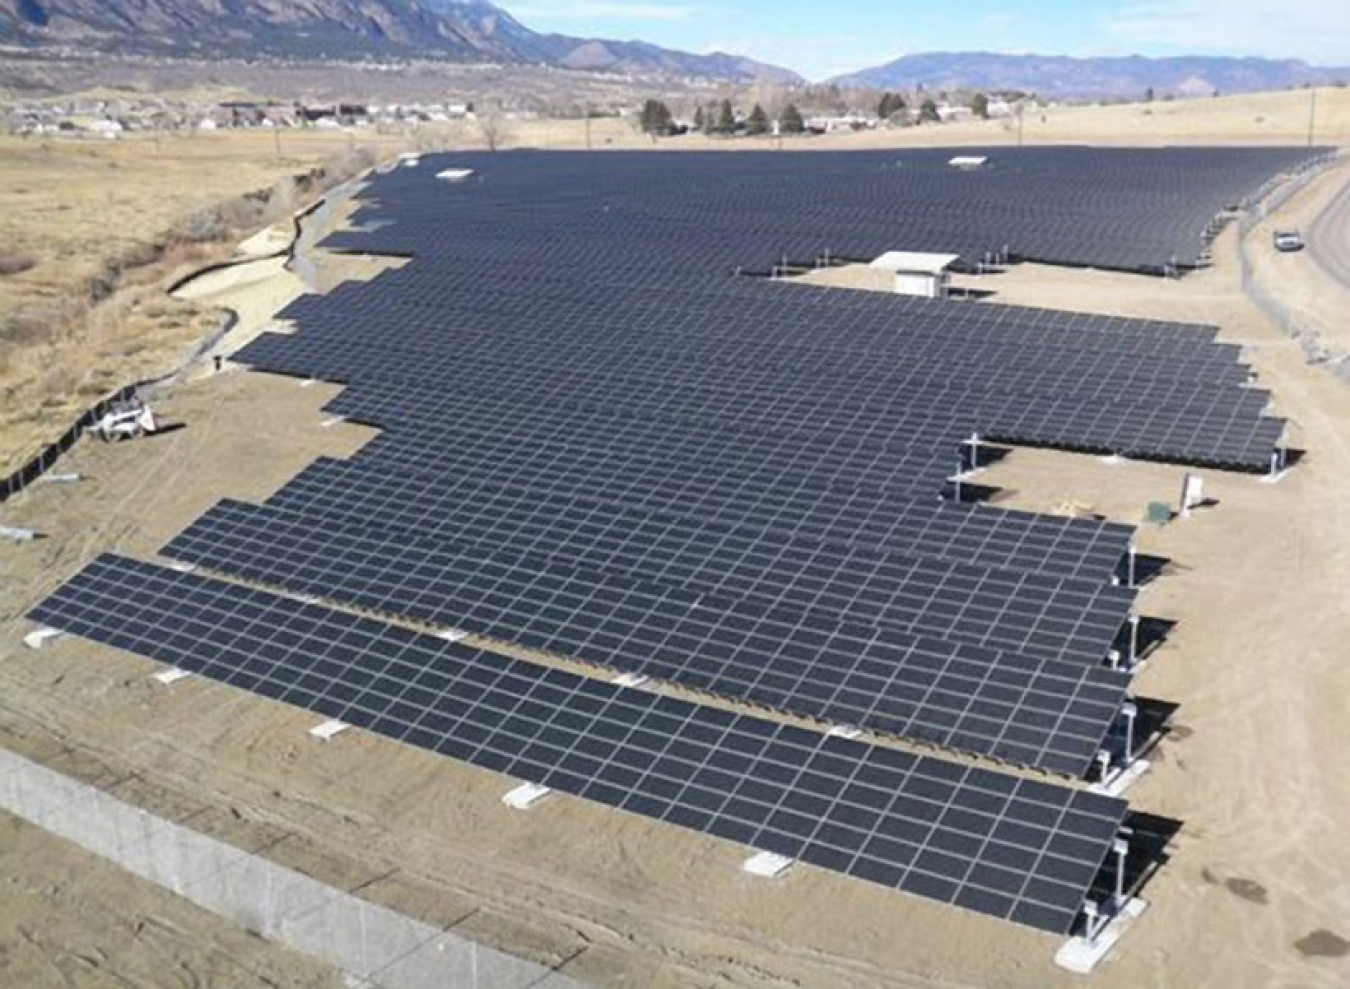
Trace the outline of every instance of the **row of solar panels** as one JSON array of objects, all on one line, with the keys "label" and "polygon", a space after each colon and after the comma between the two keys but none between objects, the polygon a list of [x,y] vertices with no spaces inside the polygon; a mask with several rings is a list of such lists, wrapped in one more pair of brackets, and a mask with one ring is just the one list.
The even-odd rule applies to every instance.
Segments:
[{"label": "row of solar panels", "polygon": [[[582,354],[574,362],[542,352],[532,361],[445,354],[401,353],[396,344],[271,334],[257,339],[238,354],[240,360],[259,368],[343,382],[390,381],[410,392],[392,407],[352,408],[352,415],[374,423],[418,414],[441,419],[440,406],[457,401],[465,393],[487,396],[514,393],[531,403],[563,404],[602,395],[608,408],[647,415],[676,416],[745,431],[788,430],[801,435],[855,434],[865,427],[871,440],[892,444],[915,432],[917,423],[934,423],[948,434],[947,451],[973,432],[997,440],[1203,464],[1263,469],[1284,432],[1284,421],[1264,415],[1268,394],[1232,383],[1207,387],[1203,382],[1161,382],[1136,388],[1065,371],[1049,378],[1039,366],[1027,371],[1031,383],[1020,382],[1013,367],[944,365],[915,388],[901,363],[850,376],[844,369],[826,376],[809,367],[787,368],[760,387],[738,386],[735,367],[720,373],[706,363],[670,361],[651,374],[624,365],[619,354]],[[419,388],[428,392],[428,410],[416,411]],[[1077,382],[1077,386],[1058,388],[1056,381]],[[439,385],[453,383],[449,393]]]},{"label": "row of solar panels", "polygon": [[913,894],[1061,935],[1071,931],[1127,811],[1120,800],[807,730],[507,658],[380,622],[116,556],[101,556],[36,609],[31,617],[52,627],[120,648],[488,769],[637,814],[783,855]]},{"label": "row of solar panels", "polygon": [[[963,254],[971,261],[1007,247],[1019,257],[1118,268],[1155,270],[1170,263],[1193,264],[1204,250],[1203,233],[1217,215],[1279,172],[1299,168],[1321,153],[1319,149],[995,149],[987,150],[991,166],[968,174],[947,167],[947,151],[863,152],[829,155],[802,168],[801,156],[774,153],[574,156],[559,152],[456,156],[454,164],[478,169],[473,180],[455,186],[456,201],[447,203],[445,185],[426,181],[434,161],[380,178],[381,210],[367,212],[372,217],[400,216],[400,223],[350,241],[370,250],[450,256],[462,244],[446,231],[469,231],[485,256],[497,255],[494,239],[523,261],[512,235],[528,235],[539,256],[569,264],[569,253],[618,236],[636,250],[631,265],[707,272],[700,259],[714,256],[750,266],[772,263],[784,252],[799,261],[830,251],[841,257],[869,258],[898,247]],[[555,231],[567,223],[567,244],[546,244],[534,233]],[[906,244],[894,243],[896,229],[907,231]]]}]

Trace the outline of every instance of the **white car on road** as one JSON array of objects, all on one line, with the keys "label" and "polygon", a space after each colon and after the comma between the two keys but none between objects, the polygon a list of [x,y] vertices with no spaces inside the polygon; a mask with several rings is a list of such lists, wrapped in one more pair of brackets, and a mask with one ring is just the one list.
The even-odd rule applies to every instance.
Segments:
[{"label": "white car on road", "polygon": [[1304,249],[1304,242],[1299,231],[1277,231],[1274,235],[1274,245],[1277,250],[1283,252],[1295,252]]}]

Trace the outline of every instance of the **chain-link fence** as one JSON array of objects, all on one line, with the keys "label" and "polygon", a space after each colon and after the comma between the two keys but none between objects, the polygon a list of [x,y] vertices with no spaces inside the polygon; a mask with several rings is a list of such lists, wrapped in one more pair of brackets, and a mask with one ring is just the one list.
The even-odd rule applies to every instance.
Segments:
[{"label": "chain-link fence", "polygon": [[140,388],[152,382],[139,382],[120,389],[105,397],[83,412],[69,428],[56,440],[45,447],[34,457],[7,477],[0,479],[0,503],[4,502],[34,482],[50,469],[69,449],[113,407],[136,396]]},{"label": "chain-link fence", "polygon": [[325,961],[346,973],[353,989],[579,989],[581,984],[547,967],[493,950],[441,927],[429,925],[132,806],[104,792],[0,748],[0,808],[22,818],[255,933]]},{"label": "chain-link fence", "polygon": [[1245,208],[1238,226],[1237,250],[1243,291],[1262,313],[1284,333],[1299,343],[1308,362],[1314,364],[1327,362],[1335,356],[1323,343],[1319,330],[1259,281],[1247,242],[1247,237],[1254,229],[1326,170],[1341,159],[1338,152],[1330,152],[1312,160],[1295,174],[1281,177],[1265,185],[1244,204]]}]

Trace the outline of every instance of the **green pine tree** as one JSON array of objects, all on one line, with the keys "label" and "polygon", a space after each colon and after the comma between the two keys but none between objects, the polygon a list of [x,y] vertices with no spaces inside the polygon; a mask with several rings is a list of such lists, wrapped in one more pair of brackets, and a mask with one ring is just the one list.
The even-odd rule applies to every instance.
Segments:
[{"label": "green pine tree", "polygon": [[802,134],[805,129],[805,122],[800,112],[794,104],[789,104],[784,110],[780,119],[780,127],[783,134]]},{"label": "green pine tree", "polygon": [[769,122],[767,114],[759,104],[755,104],[747,120],[747,134],[754,136],[766,134],[769,129]]},{"label": "green pine tree", "polygon": [[719,133],[728,135],[734,132],[736,120],[731,102],[725,98],[720,105],[715,129]]}]

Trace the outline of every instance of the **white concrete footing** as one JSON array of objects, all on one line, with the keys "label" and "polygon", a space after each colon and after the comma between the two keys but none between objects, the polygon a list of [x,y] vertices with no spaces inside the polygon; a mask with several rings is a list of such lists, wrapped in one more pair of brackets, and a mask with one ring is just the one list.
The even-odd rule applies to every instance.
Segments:
[{"label": "white concrete footing", "polygon": [[336,415],[324,420],[320,424],[320,428],[330,428],[346,421],[346,417],[341,415]]},{"label": "white concrete footing", "polygon": [[175,667],[169,667],[152,675],[151,679],[165,686],[170,685],[191,676],[190,671]]},{"label": "white concrete footing", "polygon": [[308,730],[309,735],[321,741],[328,741],[338,734],[348,729],[349,725],[337,719],[331,719]]},{"label": "white concrete footing", "polygon": [[48,642],[59,637],[64,634],[61,630],[43,626],[25,635],[23,641],[28,648],[36,650],[41,648]]},{"label": "white concrete footing", "polygon": [[1061,946],[1054,956],[1055,965],[1077,974],[1089,974],[1110,951],[1133,923],[1146,909],[1148,904],[1140,898],[1133,898],[1127,902],[1122,909],[1094,938],[1074,937]]},{"label": "white concrete footing", "polygon": [[170,561],[168,565],[170,569],[183,573],[192,573],[196,568],[195,564],[189,562],[179,561]]},{"label": "white concrete footing", "polygon": [[855,725],[847,724],[840,724],[832,727],[825,733],[830,737],[838,737],[851,740],[862,736],[862,729]]},{"label": "white concrete footing", "polygon": [[1134,759],[1127,766],[1119,768],[1109,774],[1105,779],[1092,784],[1087,789],[1091,792],[1113,797],[1117,797],[1124,793],[1129,787],[1149,770],[1150,764],[1148,760],[1142,759]]},{"label": "white concrete footing", "polygon": [[741,866],[742,871],[761,878],[776,878],[784,874],[794,863],[794,859],[774,853],[765,851],[757,853],[746,860]]},{"label": "white concrete footing", "polygon": [[441,632],[437,633],[436,637],[452,643],[458,642],[468,637],[470,633],[464,630],[458,629],[448,629]]},{"label": "white concrete footing", "polygon": [[636,688],[641,686],[649,681],[649,677],[641,674],[629,672],[625,672],[617,675],[610,682],[622,687]]},{"label": "white concrete footing", "polygon": [[551,791],[548,787],[532,783],[525,783],[510,791],[501,798],[503,804],[517,810],[526,810],[546,797]]},{"label": "white concrete footing", "polygon": [[1292,472],[1292,468],[1287,467],[1275,473],[1263,475],[1260,479],[1260,483],[1271,485],[1279,484]]},{"label": "white concrete footing", "polygon": [[1118,466],[1129,462],[1126,458],[1117,454],[1113,454],[1108,456],[1103,456],[1098,458],[1100,462],[1109,466]]}]

